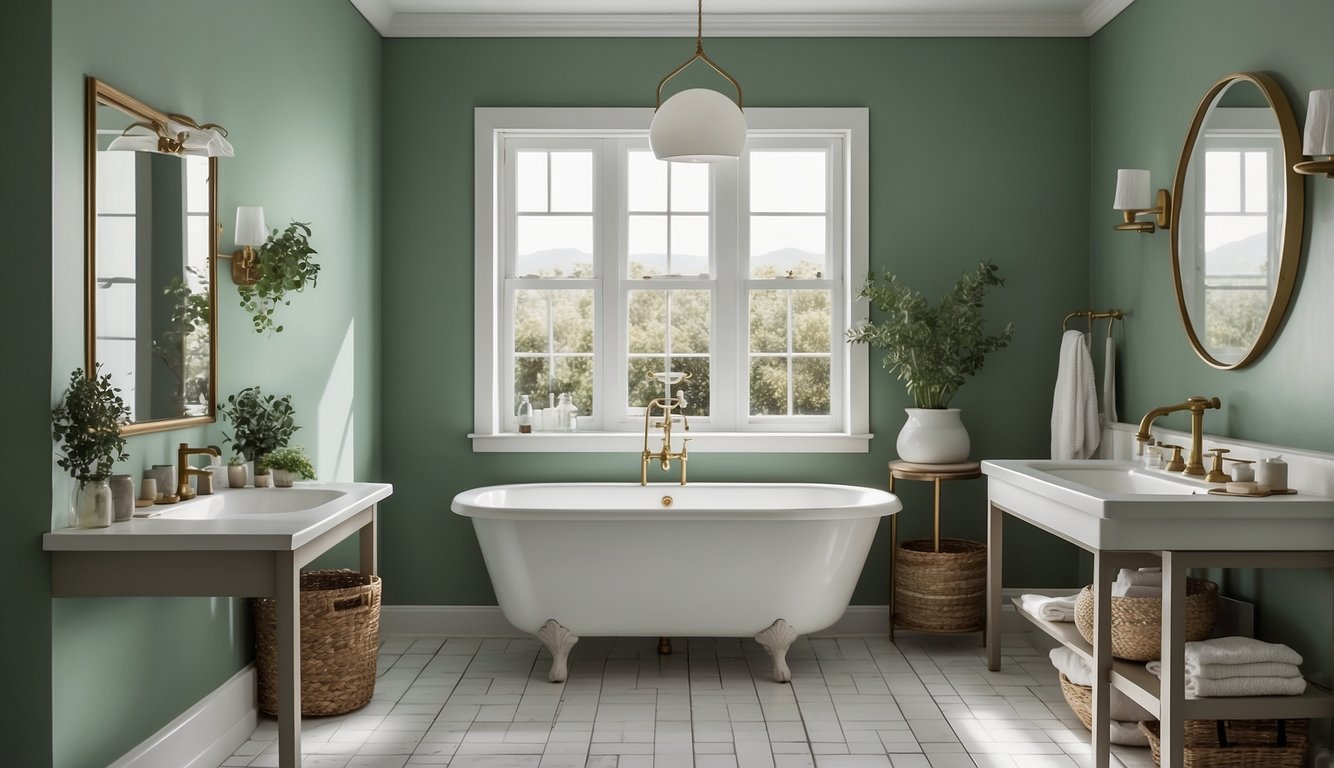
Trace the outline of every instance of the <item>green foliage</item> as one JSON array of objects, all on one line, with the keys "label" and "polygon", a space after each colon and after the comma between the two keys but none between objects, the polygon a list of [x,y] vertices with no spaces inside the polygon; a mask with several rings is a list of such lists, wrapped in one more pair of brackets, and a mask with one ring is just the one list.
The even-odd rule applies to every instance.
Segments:
[{"label": "green foliage", "polygon": [[311,257],[317,253],[308,243],[311,231],[307,223],[293,222],[281,233],[275,229],[265,244],[258,249],[257,258],[259,277],[253,285],[239,287],[242,308],[251,315],[256,333],[283,331],[283,325],[276,325],[273,316],[278,304],[290,305],[290,299],[285,298],[288,292],[302,292],[307,284],[315,288],[320,267]]},{"label": "green foliage", "polygon": [[120,425],[128,419],[129,411],[119,394],[120,390],[112,386],[110,374],[86,376],[82,368],[72,372],[69,385],[59,405],[52,410],[53,439],[64,444],[64,454],[56,463],[74,478],[82,481],[107,479],[111,474],[114,462],[126,460],[128,456],[124,450],[126,442],[120,431]]},{"label": "green foliage", "polygon": [[[162,292],[171,305],[171,316],[165,332],[151,342],[154,351],[177,380],[178,396],[184,406],[206,404],[209,385],[209,331],[211,308],[207,276],[192,266],[186,266],[187,279],[172,278]],[[190,409],[183,407],[181,412],[188,413]]]},{"label": "green foliage", "polygon": [[883,361],[885,368],[898,374],[918,408],[945,408],[960,386],[981,369],[986,354],[1007,345],[1014,333],[1013,323],[1008,324],[999,335],[983,334],[982,305],[988,288],[1005,283],[996,273],[998,267],[984,260],[975,271],[963,273],[955,287],[943,296],[936,307],[931,308],[921,294],[903,285],[888,271],[878,278],[872,271],[858,293],[858,299],[868,299],[880,314],[879,321],[869,321],[848,332],[848,342],[865,343],[888,352]]},{"label": "green foliage", "polygon": [[288,446],[273,451],[263,455],[259,460],[266,468],[286,471],[305,479],[312,479],[316,478],[315,469],[301,446]]},{"label": "green foliage", "polygon": [[290,394],[279,398],[273,395],[263,395],[260,386],[245,388],[217,406],[218,411],[226,417],[232,426],[232,434],[223,433],[224,440],[232,445],[235,451],[250,460],[256,461],[256,472],[262,468],[264,456],[284,447],[297,429]]}]

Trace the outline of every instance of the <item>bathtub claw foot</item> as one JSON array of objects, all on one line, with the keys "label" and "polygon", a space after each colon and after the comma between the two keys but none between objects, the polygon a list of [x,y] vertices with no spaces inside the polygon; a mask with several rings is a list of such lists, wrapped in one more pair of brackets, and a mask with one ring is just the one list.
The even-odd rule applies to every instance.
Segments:
[{"label": "bathtub claw foot", "polygon": [[773,662],[773,677],[775,682],[786,683],[791,682],[791,673],[786,661],[786,653],[798,636],[794,628],[781,618],[755,636],[756,641],[767,650]]},{"label": "bathtub claw foot", "polygon": [[552,655],[553,660],[548,677],[550,682],[564,682],[568,675],[568,657],[571,649],[580,639],[568,629],[553,619],[549,619],[542,627],[537,634],[538,638]]},{"label": "bathtub claw foot", "polygon": [[659,640],[657,651],[659,655],[670,655],[673,653],[671,641],[670,637],[660,637]]}]

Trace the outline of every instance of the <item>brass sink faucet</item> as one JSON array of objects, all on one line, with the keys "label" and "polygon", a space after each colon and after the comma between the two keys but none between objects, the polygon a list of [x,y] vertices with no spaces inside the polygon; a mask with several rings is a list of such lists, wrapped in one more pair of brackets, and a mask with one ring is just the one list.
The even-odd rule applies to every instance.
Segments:
[{"label": "brass sink faucet", "polygon": [[1203,416],[1206,409],[1218,409],[1222,406],[1218,397],[1208,398],[1201,396],[1191,396],[1183,403],[1155,408],[1149,411],[1142,419],[1136,438],[1142,444],[1152,439],[1150,430],[1154,422],[1158,417],[1171,413],[1184,410],[1191,411],[1191,446],[1183,473],[1188,475],[1201,476],[1206,474],[1202,461]]},{"label": "brass sink faucet", "polygon": [[[679,389],[675,396],[652,399],[644,411],[644,439],[641,457],[641,486],[647,485],[647,468],[652,461],[659,461],[662,471],[668,471],[671,461],[679,460],[681,469],[680,485],[687,485],[688,438],[683,439],[680,451],[671,451],[672,427],[677,418],[677,411],[684,408],[687,403],[684,395]],[[651,426],[662,429],[661,448],[657,453],[649,450],[649,437],[650,423],[656,410],[659,419]],[[685,431],[689,430],[688,418],[682,410],[679,417]]]},{"label": "brass sink faucet", "polygon": [[192,467],[189,463],[189,457],[193,455],[206,454],[217,457],[221,455],[220,449],[216,446],[209,446],[202,448],[192,448],[186,442],[179,443],[177,472],[178,484],[176,495],[182,500],[193,498],[197,495],[196,490],[189,485],[189,476],[208,476],[211,480],[212,474],[210,470]]}]

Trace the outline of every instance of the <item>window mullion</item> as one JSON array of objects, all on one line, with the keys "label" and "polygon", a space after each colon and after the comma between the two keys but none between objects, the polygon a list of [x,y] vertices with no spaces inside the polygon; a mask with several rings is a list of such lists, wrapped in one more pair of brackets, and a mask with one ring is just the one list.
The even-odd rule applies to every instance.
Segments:
[{"label": "window mullion", "polygon": [[739,278],[743,264],[739,234],[743,227],[739,191],[739,163],[714,163],[711,181],[710,227],[712,291],[711,303],[711,395],[710,418],[716,430],[739,431],[745,422],[743,397],[747,389],[746,356],[747,303],[744,287]]},{"label": "window mullion", "polygon": [[596,207],[603,247],[599,273],[600,283],[601,310],[597,331],[596,381],[601,390],[598,400],[600,404],[600,417],[596,428],[608,431],[622,430],[625,418],[628,358],[627,324],[628,320],[627,294],[622,288],[626,268],[625,255],[627,244],[627,191],[625,163],[626,141],[618,139],[603,139],[601,143],[599,181]]}]

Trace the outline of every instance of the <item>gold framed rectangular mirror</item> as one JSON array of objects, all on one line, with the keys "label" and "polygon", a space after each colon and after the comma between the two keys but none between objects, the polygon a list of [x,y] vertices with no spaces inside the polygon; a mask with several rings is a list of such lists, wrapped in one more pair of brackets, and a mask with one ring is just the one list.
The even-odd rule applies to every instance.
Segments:
[{"label": "gold framed rectangular mirror", "polygon": [[93,77],[86,78],[85,213],[85,369],[90,376],[109,373],[131,411],[130,421],[121,432],[130,435],[211,423],[216,419],[217,353],[216,333],[217,157],[178,153],[181,145],[156,139],[175,118]]}]

